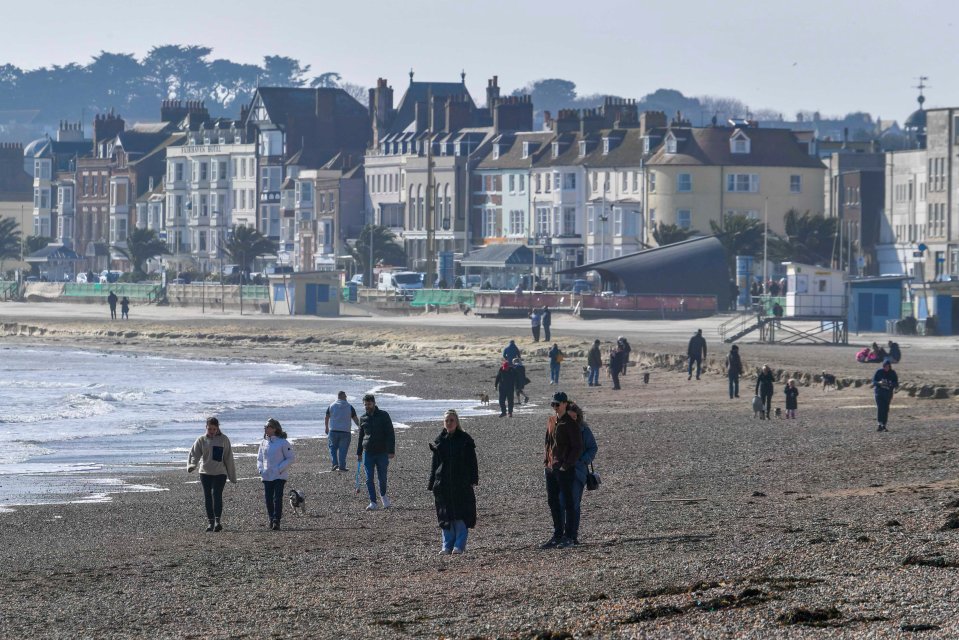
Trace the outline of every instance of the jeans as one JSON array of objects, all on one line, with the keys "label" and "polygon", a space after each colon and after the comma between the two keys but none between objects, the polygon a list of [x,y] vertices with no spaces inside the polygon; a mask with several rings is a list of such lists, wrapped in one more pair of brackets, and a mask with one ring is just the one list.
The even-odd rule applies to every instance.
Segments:
[{"label": "jeans", "polygon": [[573,539],[578,535],[578,524],[575,509],[576,500],[574,493],[575,472],[572,468],[566,471],[554,470],[546,468],[545,473],[548,503],[551,513],[555,538],[567,537]]},{"label": "jeans", "polygon": [[532,335],[534,342],[538,342],[540,338],[540,326],[532,326],[531,329]]},{"label": "jeans", "polygon": [[561,363],[557,362],[550,362],[550,379],[552,383],[557,384],[559,383],[559,374],[560,376]]},{"label": "jeans", "polygon": [[729,395],[730,399],[734,398],[739,396],[739,375],[728,375],[729,389]]},{"label": "jeans", "polygon": [[284,494],[283,493],[286,480],[281,479],[270,481],[263,481],[265,497],[265,501],[268,515],[271,522],[275,521],[278,522],[281,520]]},{"label": "jeans", "polygon": [[[578,534],[581,512],[581,504],[582,498],[585,488],[585,484],[580,482],[577,478],[573,480],[573,503],[572,507],[574,512],[571,526],[567,530],[567,537],[575,540],[578,539]],[[565,509],[565,504],[562,494],[560,498],[561,507]]]},{"label": "jeans", "polygon": [[588,382],[589,386],[599,386],[599,375],[600,367],[594,367],[590,366],[588,374]]},{"label": "jeans", "polygon": [[377,503],[377,497],[376,488],[374,484],[374,471],[375,469],[379,480],[380,495],[384,497],[387,493],[387,473],[389,462],[388,454],[372,454],[364,453],[363,459],[366,475],[366,483],[371,503]]},{"label": "jeans", "polygon": [[875,399],[877,407],[877,420],[879,424],[887,425],[889,410],[892,398],[892,392],[881,391],[875,393]]},{"label": "jeans", "polygon": [[688,376],[692,377],[692,371],[693,363],[696,362],[696,378],[699,379],[701,374],[701,357],[689,356],[688,371]]},{"label": "jeans", "polygon": [[551,326],[547,324],[543,324],[542,329],[543,327],[544,341],[550,341],[551,337]]},{"label": "jeans", "polygon": [[351,440],[351,433],[347,431],[331,430],[328,435],[328,443],[331,459],[331,463],[342,469],[346,469],[346,463],[348,450]]},{"label": "jeans", "polygon": [[500,386],[499,393],[499,405],[501,409],[501,414],[506,414],[508,409],[509,416],[513,414],[514,394],[513,390],[508,390]]},{"label": "jeans", "polygon": [[454,520],[449,529],[441,529],[442,533],[443,550],[451,550],[455,548],[460,551],[465,551],[468,535],[468,528],[463,520]]},{"label": "jeans", "polygon": [[206,514],[209,521],[219,520],[222,514],[222,508],[223,504],[222,499],[223,490],[227,480],[227,475],[221,475],[199,474],[200,479],[203,491]]}]

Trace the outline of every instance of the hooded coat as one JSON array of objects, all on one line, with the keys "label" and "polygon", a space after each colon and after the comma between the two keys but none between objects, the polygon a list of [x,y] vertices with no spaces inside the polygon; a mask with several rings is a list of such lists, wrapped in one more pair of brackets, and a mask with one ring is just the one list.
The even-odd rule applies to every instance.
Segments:
[{"label": "hooded coat", "polygon": [[432,452],[432,462],[428,488],[434,495],[437,518],[440,528],[449,529],[455,520],[463,520],[468,528],[474,528],[477,520],[475,494],[473,488],[478,482],[478,467],[474,439],[461,429],[457,429],[451,434],[444,429],[429,446]]}]

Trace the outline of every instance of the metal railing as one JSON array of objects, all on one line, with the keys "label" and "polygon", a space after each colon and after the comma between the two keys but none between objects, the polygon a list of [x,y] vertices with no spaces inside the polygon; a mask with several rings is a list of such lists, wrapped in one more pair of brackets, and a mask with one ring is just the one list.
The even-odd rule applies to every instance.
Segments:
[{"label": "metal railing", "polygon": [[15,281],[0,281],[0,300],[6,300],[17,299],[19,296],[19,283]]},{"label": "metal railing", "polygon": [[111,291],[119,298],[126,297],[132,300],[143,300],[151,302],[156,302],[162,294],[162,287],[158,284],[100,283],[87,284],[77,283],[64,283],[63,296],[69,297],[106,298]]}]

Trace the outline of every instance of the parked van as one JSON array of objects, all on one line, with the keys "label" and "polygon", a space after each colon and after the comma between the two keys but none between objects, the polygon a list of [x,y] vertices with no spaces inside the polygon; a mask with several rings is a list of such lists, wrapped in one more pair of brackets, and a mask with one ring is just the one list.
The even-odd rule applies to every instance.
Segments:
[{"label": "parked van", "polygon": [[420,273],[408,271],[399,271],[397,272],[381,272],[378,277],[377,289],[385,291],[411,291],[424,288]]}]

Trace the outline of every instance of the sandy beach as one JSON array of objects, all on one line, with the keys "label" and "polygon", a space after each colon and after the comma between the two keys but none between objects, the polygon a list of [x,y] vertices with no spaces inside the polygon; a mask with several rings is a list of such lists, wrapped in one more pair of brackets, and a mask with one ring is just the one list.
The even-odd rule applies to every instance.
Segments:
[{"label": "sandy beach", "polygon": [[[531,404],[509,420],[487,415],[463,421],[477,443],[479,456],[478,521],[464,556],[442,556],[428,479],[430,443],[441,427],[441,416],[400,433],[390,479],[394,508],[369,514],[353,486],[353,474],[330,473],[324,440],[300,440],[290,482],[309,496],[306,517],[286,517],[280,533],[268,530],[253,458],[238,458],[239,484],[226,487],[223,533],[207,534],[197,479],[181,470],[137,478],[164,491],[117,495],[108,503],[23,507],[1,515],[0,636],[55,638],[197,637],[653,638],[958,637],[959,624],[959,432],[956,419],[959,382],[959,346],[954,338],[901,338],[904,359],[896,368],[905,387],[894,399],[888,433],[876,433],[872,391],[864,384],[876,367],[854,362],[855,347],[886,336],[852,336],[850,346],[776,346],[739,343],[749,368],[768,362],[778,373],[812,383],[800,386],[798,420],[756,421],[748,404],[755,378],[742,380],[742,399],[730,401],[720,365],[727,350],[715,332],[723,318],[666,322],[554,319],[554,339],[567,354],[559,387],[581,404],[600,447],[596,465],[604,484],[584,497],[580,547],[540,551],[551,530],[542,472],[542,441],[550,393],[545,343],[532,344],[526,321],[482,319],[453,314],[411,317],[287,318],[134,306],[129,322],[109,322],[100,305],[0,303],[0,343],[162,354],[179,357],[320,364],[400,382],[395,392],[423,398],[493,396],[492,381],[504,342],[515,337],[527,363]],[[586,387],[580,372],[591,340],[614,341],[620,334],[632,343],[634,364],[619,390]],[[711,360],[701,381],[688,381],[680,364],[688,338],[699,327],[707,338]],[[826,391],[812,379],[824,369],[840,378],[843,389]],[[317,407],[316,434],[321,433],[324,407]],[[777,383],[775,403],[782,407],[782,385]]]}]

